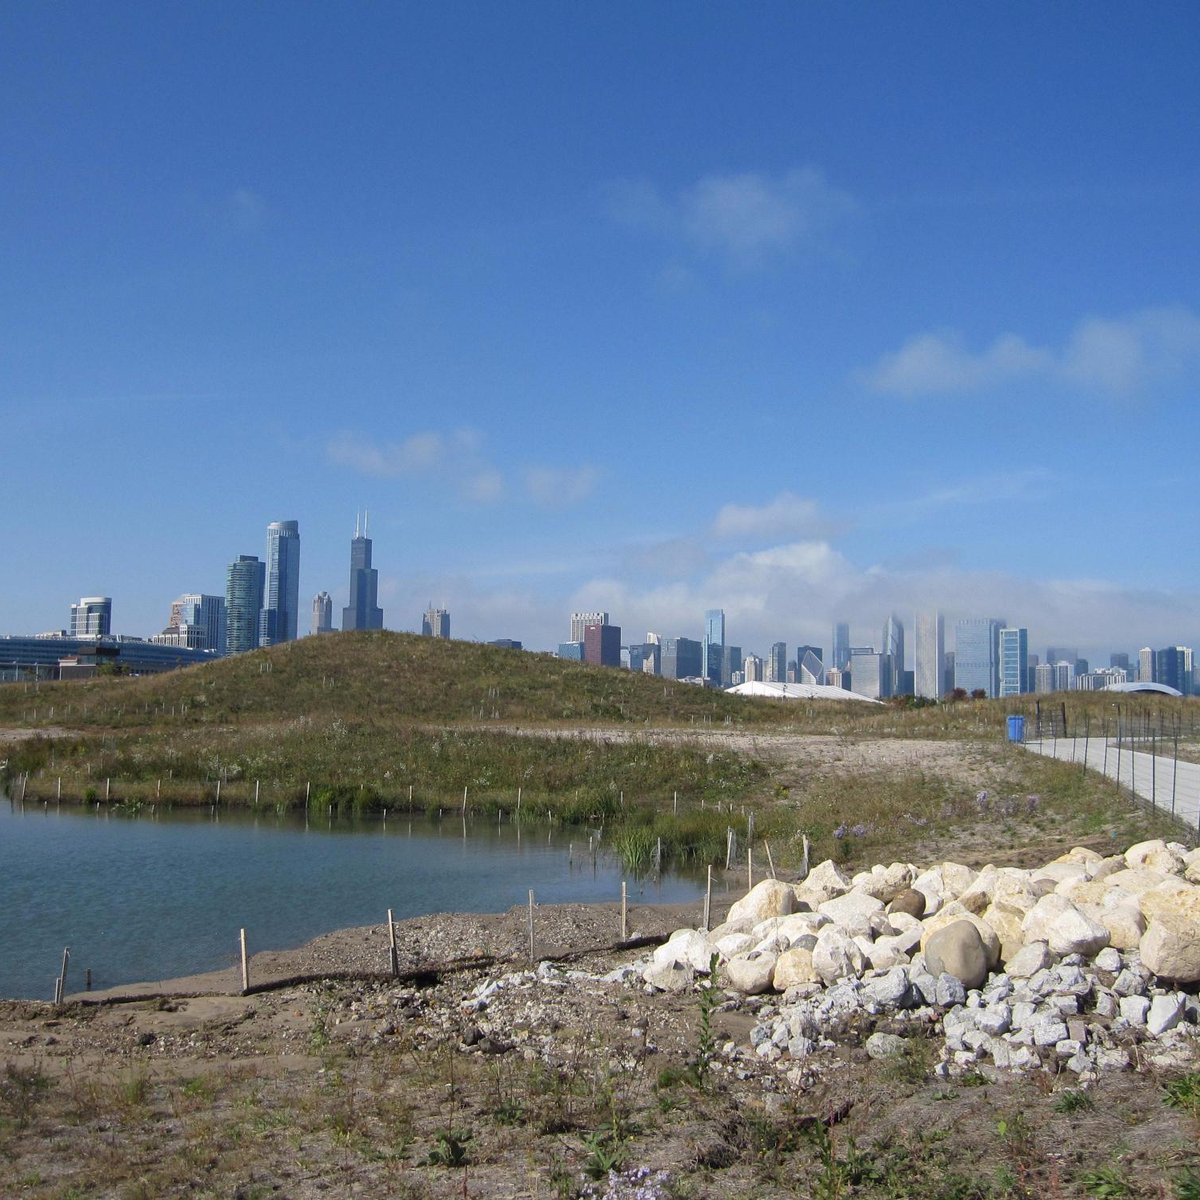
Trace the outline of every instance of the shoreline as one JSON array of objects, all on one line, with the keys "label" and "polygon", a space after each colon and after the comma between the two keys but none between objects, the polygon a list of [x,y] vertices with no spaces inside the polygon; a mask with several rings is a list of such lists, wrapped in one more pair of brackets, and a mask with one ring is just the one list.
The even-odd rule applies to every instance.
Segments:
[{"label": "shoreline", "polygon": [[[392,978],[387,923],[336,929],[291,948],[253,951],[248,955],[249,992],[243,992],[240,965],[180,976],[118,984],[103,989],[68,991],[63,1004],[99,1005],[183,997],[241,996],[319,980],[366,980],[386,983]],[[501,913],[438,912],[394,921],[398,975],[435,977],[485,965],[529,966],[528,907],[519,905]],[[620,954],[647,938],[645,945],[664,939],[683,925],[701,925],[703,897],[697,902],[627,905],[627,938],[621,939],[620,903],[605,902],[534,905],[534,962]],[[714,889],[710,923],[715,926],[745,889],[745,871],[729,871],[719,895]],[[0,1003],[53,1003],[25,998],[2,997]]]}]

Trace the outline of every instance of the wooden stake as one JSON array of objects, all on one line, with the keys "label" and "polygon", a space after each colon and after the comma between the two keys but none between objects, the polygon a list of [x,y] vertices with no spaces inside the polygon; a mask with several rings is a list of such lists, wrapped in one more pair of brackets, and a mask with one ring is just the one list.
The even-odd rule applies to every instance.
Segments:
[{"label": "wooden stake", "polygon": [[260,788],[260,781],[256,779],[255,790],[255,797],[254,802],[257,807],[259,802]]},{"label": "wooden stake", "polygon": [[764,844],[772,879],[776,879],[777,877],[772,855],[769,847],[769,843],[764,840]]},{"label": "wooden stake", "polygon": [[465,816],[467,806],[467,801],[468,789],[465,785],[463,791],[462,811]]},{"label": "wooden stake", "polygon": [[250,986],[248,964],[246,932],[244,928],[240,928],[240,953],[241,959],[242,993],[245,994],[248,992]]},{"label": "wooden stake", "polygon": [[753,889],[753,871],[752,848],[748,845],[747,850],[748,890]]},{"label": "wooden stake", "polygon": [[[106,777],[105,797],[106,803],[110,798],[111,779]],[[24,788],[22,794],[22,799],[24,799]]]},{"label": "wooden stake", "polygon": [[621,886],[621,938],[623,941],[628,939],[627,918],[627,883],[623,880]]},{"label": "wooden stake", "polygon": [[707,880],[704,907],[703,920],[703,928],[706,933],[710,927],[713,870],[712,865],[708,863],[707,872]]},{"label": "wooden stake", "polygon": [[216,794],[215,803],[219,805],[220,801],[221,785],[221,780],[218,778],[216,786]]},{"label": "wooden stake", "polygon": [[534,892],[531,888],[528,893],[528,934],[529,958],[531,966],[535,961],[534,936]]},{"label": "wooden stake", "polygon": [[389,943],[390,965],[392,974],[394,978],[399,977],[398,954],[395,928],[393,918],[393,910],[388,909],[387,914],[389,937]]}]

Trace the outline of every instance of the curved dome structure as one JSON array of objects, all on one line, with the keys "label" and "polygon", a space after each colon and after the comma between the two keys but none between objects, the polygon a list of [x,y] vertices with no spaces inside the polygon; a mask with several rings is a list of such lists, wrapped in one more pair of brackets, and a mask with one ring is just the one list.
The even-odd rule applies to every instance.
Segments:
[{"label": "curved dome structure", "polygon": [[806,699],[851,700],[877,704],[881,702],[838,687],[827,685],[751,681],[726,689],[731,694],[743,696],[766,697],[780,699]]},{"label": "curved dome structure", "polygon": [[1130,693],[1149,693],[1165,695],[1175,697],[1183,697],[1182,692],[1167,685],[1150,682],[1128,682],[1109,685],[1102,690],[1109,692]]}]

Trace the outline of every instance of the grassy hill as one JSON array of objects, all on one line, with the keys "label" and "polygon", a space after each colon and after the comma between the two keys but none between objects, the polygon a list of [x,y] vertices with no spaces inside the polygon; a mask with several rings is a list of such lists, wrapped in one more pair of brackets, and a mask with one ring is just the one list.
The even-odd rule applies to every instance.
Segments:
[{"label": "grassy hill", "polygon": [[[134,810],[149,805],[235,805],[280,812],[307,805],[322,814],[414,809],[500,813],[602,822],[625,838],[632,860],[645,855],[661,835],[666,853],[712,859],[724,854],[725,831],[735,811],[744,834],[753,811],[759,838],[775,829],[781,842],[807,834],[820,853],[867,852],[869,838],[853,850],[834,831],[865,827],[888,846],[899,836],[892,810],[910,815],[920,838],[972,819],[976,786],[1043,795],[1038,823],[1048,828],[1065,818],[1088,830],[1125,819],[1127,809],[1116,788],[1057,765],[1006,752],[1002,744],[1009,702],[966,702],[925,707],[747,699],[647,676],[474,644],[382,632],[311,638],[165,675],[0,687],[0,729],[26,730],[33,736],[4,748],[0,779],[28,799],[107,803]],[[789,775],[745,738],[679,738],[663,732],[836,735],[840,744],[863,738],[960,739],[988,749],[991,774],[972,785],[917,769],[826,773],[817,779],[795,763]],[[1042,715],[1099,732],[1119,702],[1126,720],[1164,727],[1194,720],[1197,702],[1074,694],[1045,701]],[[1033,719],[1036,701],[1023,696],[1019,706]],[[1026,834],[1015,829],[1004,834],[1008,843]]]}]

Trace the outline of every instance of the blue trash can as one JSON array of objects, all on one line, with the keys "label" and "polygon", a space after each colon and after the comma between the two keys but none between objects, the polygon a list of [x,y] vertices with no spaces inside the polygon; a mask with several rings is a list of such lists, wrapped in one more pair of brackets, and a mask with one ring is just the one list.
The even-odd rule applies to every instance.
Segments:
[{"label": "blue trash can", "polygon": [[1008,715],[1007,722],[1008,740],[1011,742],[1020,743],[1024,742],[1025,724],[1025,717],[1022,715]]}]

